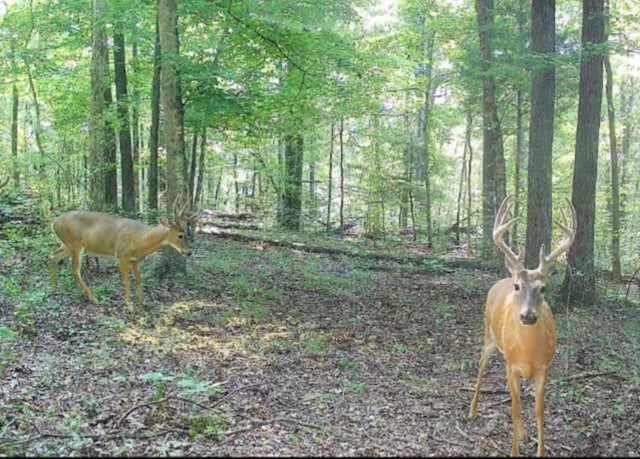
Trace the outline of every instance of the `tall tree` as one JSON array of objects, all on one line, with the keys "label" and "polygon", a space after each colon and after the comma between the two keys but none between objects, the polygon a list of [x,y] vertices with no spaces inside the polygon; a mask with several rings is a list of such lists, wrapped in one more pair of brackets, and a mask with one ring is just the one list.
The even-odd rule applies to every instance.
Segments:
[{"label": "tall tree", "polygon": [[[134,191],[135,201],[139,210],[141,211],[143,200],[141,194],[141,183],[142,170],[140,162],[140,147],[139,104],[139,100],[137,87],[134,83],[131,87],[131,104],[132,113],[131,124],[132,130],[131,134],[132,144],[133,176]],[[134,36],[132,42],[132,67],[135,79],[137,71],[139,73],[138,62],[138,48],[137,37]]]},{"label": "tall tree", "polygon": [[[184,115],[178,63],[179,45],[177,0],[160,0],[158,10],[161,57],[161,98],[164,115],[165,141],[167,160],[167,176],[166,201],[167,209],[173,209],[177,199],[188,196],[187,167],[184,149]],[[174,250],[165,250],[163,254],[163,261],[162,266],[165,272],[170,271],[186,271],[186,260]]]},{"label": "tall tree", "polygon": [[332,193],[333,171],[333,164],[334,142],[334,134],[335,126],[332,121],[331,126],[330,143],[329,160],[329,164],[327,192],[327,206],[326,227],[326,231],[329,232],[331,223],[331,209]]},{"label": "tall tree", "polygon": [[603,86],[603,52],[601,48],[604,41],[604,0],[583,0],[582,31],[582,47],[580,73],[578,117],[576,136],[572,202],[576,210],[577,226],[575,241],[568,254],[568,263],[563,286],[563,296],[565,300],[575,304],[584,305],[594,304],[597,297],[597,291],[594,258],[594,235],[598,149]]},{"label": "tall tree", "polygon": [[525,266],[537,266],[540,247],[544,244],[548,251],[551,242],[552,220],[552,153],[554,126],[555,68],[553,62],[553,55],[555,48],[555,0],[533,0],[532,7],[531,47],[535,58],[531,94],[531,110],[529,136],[527,221]]},{"label": "tall tree", "polygon": [[197,208],[200,206],[202,193],[203,183],[204,177],[205,161],[207,138],[207,130],[205,125],[202,129],[201,139],[200,152],[198,164],[198,168],[197,181],[194,199],[192,205],[193,208]]},{"label": "tall tree", "polygon": [[[612,275],[618,279],[622,276],[620,246],[620,210],[619,173],[618,150],[616,132],[614,99],[613,92],[613,73],[610,60],[610,54],[608,51],[604,58],[604,64],[606,72],[606,94],[609,134],[609,141],[611,172],[611,253]],[[610,21],[610,6],[608,0],[605,6],[605,41],[608,41]]]},{"label": "tall tree", "polygon": [[160,100],[161,66],[161,53],[158,18],[156,16],[155,37],[155,42],[153,60],[153,72],[151,102],[151,120],[149,140],[149,146],[150,154],[148,176],[148,206],[151,211],[158,211],[158,150],[159,134]]},{"label": "tall tree", "polygon": [[[117,151],[116,128],[114,120],[107,115],[104,121],[104,162],[102,166],[105,174],[105,210],[113,212],[117,211],[118,207],[118,190],[117,167]],[[112,88],[109,68],[109,53],[105,52],[105,81],[104,90],[105,112],[110,114],[113,104]]]},{"label": "tall tree", "polygon": [[282,224],[285,228],[293,230],[299,230],[301,226],[302,197],[302,172],[303,150],[303,139],[301,134],[287,134],[285,138],[285,180],[283,206]]},{"label": "tall tree", "polygon": [[431,201],[431,191],[430,152],[429,145],[430,139],[431,109],[434,89],[432,73],[434,51],[435,33],[433,30],[427,30],[427,15],[420,15],[418,19],[420,23],[421,41],[421,57],[424,61],[419,70],[424,79],[424,85],[421,91],[422,104],[418,119],[418,139],[419,143],[418,148],[419,154],[418,169],[417,173],[418,179],[423,181],[425,186],[424,203],[424,209],[426,221],[427,246],[431,247],[433,242]]},{"label": "tall tree", "polygon": [[128,214],[132,214],[136,212],[133,161],[129,115],[129,102],[128,98],[124,33],[119,25],[118,29],[114,36],[114,64],[118,119],[119,117],[118,128],[121,163],[122,185],[122,207],[124,212]]},{"label": "tall tree", "polygon": [[105,131],[105,101],[104,94],[106,83],[106,56],[107,52],[104,19],[105,0],[93,0],[93,36],[91,70],[91,113],[89,126],[90,134],[90,143],[88,163],[89,181],[89,193],[90,209],[101,211],[105,208],[106,180],[104,167]]},{"label": "tall tree", "polygon": [[12,83],[12,111],[11,134],[11,147],[13,162],[13,176],[14,186],[17,190],[20,185],[20,174],[18,158],[18,113],[19,97],[16,83]]},{"label": "tall tree", "polygon": [[494,27],[493,10],[493,0],[476,0],[476,7],[483,76],[483,161],[482,186],[483,198],[482,202],[483,228],[483,239],[482,254],[483,258],[495,258],[495,251],[492,234],[495,213],[498,205],[502,202],[506,192],[506,176],[501,128],[497,107],[495,78],[490,72],[492,64],[492,32]]}]

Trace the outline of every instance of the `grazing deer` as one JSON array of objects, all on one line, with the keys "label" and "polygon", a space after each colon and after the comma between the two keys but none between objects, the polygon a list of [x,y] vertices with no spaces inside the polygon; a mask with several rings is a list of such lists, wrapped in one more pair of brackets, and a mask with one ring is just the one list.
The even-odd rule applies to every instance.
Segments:
[{"label": "grazing deer", "polygon": [[470,417],[476,417],[481,380],[486,364],[497,348],[506,360],[506,375],[512,399],[513,438],[511,456],[519,456],[519,441],[526,440],[526,434],[521,415],[520,379],[533,379],[535,387],[535,411],[537,423],[538,443],[537,456],[545,456],[544,431],[544,394],[550,366],[556,350],[556,327],[552,311],[544,297],[545,287],[557,258],[569,249],[574,241],[577,222],[575,208],[568,200],[572,218],[571,226],[567,222],[565,214],[561,211],[564,223],[556,222],[566,236],[554,251],[545,256],[545,245],[541,245],[539,266],[534,270],[524,269],[524,256],[516,255],[503,240],[504,233],[514,225],[518,218],[505,222],[513,202],[513,195],[505,198],[496,215],[493,233],[494,244],[504,253],[506,265],[512,276],[501,280],[492,286],[488,293],[486,301],[484,343],[475,390],[470,409]]},{"label": "grazing deer", "polygon": [[184,212],[188,204],[186,201],[178,212],[180,198],[177,198],[174,203],[173,212],[169,221],[163,218],[159,220],[159,225],[151,227],[141,222],[126,218],[122,218],[103,213],[86,211],[71,211],[57,217],[52,224],[54,231],[62,242],[61,246],[50,254],[49,259],[51,278],[53,290],[57,291],[57,265],[61,260],[70,255],[72,264],[72,271],[78,285],[84,292],[90,301],[97,305],[96,297],[82,279],[80,272],[83,251],[98,257],[118,258],[125,291],[125,299],[127,306],[131,304],[129,268],[132,267],[136,281],[139,304],[144,304],[139,263],[148,256],[164,246],[170,246],[185,255],[190,256],[192,252],[187,243],[186,232],[190,223],[197,218],[198,212],[188,214]]}]

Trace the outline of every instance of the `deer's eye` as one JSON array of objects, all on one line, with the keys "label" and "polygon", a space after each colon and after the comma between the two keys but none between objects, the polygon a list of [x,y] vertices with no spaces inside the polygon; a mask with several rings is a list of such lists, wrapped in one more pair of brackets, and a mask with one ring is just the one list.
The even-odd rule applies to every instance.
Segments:
[{"label": "deer's eye", "polygon": [[184,237],[184,235],[183,234],[179,234],[178,237],[179,239],[183,239]]},{"label": "deer's eye", "polygon": [[543,285],[540,289],[541,294],[542,293],[545,293],[546,289],[545,285],[544,287]]},{"label": "deer's eye", "polygon": [[515,291],[519,291],[520,289],[520,285],[518,284],[514,284],[514,289]]}]

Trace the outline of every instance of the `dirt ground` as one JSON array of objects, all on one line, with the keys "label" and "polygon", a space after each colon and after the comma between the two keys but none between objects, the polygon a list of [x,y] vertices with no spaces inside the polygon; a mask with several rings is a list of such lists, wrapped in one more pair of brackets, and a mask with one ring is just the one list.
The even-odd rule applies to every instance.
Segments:
[{"label": "dirt ground", "polygon": [[[32,281],[44,294],[24,292],[21,302],[4,295],[0,300],[2,324],[18,332],[13,339],[0,340],[0,455],[222,455],[245,456],[304,455],[446,456],[509,455],[511,440],[511,414],[502,358],[498,353],[490,364],[483,383],[478,418],[467,419],[481,348],[484,295],[497,276],[493,273],[461,269],[456,271],[309,253],[261,244],[247,244],[205,236],[198,240],[185,278],[153,282],[152,260],[145,262],[143,277],[150,306],[128,311],[121,305],[122,289],[116,266],[108,262],[84,271],[85,278],[103,304],[96,306],[85,302],[70,276],[68,262],[61,267],[61,293],[51,294],[45,277]],[[547,392],[546,439],[549,454],[559,456],[640,456],[640,322],[637,305],[606,300],[600,306],[577,309],[555,308],[560,340]],[[532,393],[523,394],[524,419],[530,437],[536,437]],[[532,438],[521,446],[522,455],[535,455],[536,441]],[[27,256],[18,263],[31,264]]]}]

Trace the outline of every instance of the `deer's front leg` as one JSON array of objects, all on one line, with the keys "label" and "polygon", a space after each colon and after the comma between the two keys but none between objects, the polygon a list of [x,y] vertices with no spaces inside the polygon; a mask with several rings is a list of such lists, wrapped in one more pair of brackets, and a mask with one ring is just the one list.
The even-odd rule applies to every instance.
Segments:
[{"label": "deer's front leg", "polygon": [[538,374],[535,375],[535,408],[537,424],[538,441],[537,456],[541,457],[546,456],[544,436],[544,421],[545,399],[545,388],[548,375],[548,368],[546,368]]},{"label": "deer's front leg", "polygon": [[512,405],[513,438],[511,456],[520,456],[519,447],[519,441],[526,440],[527,436],[522,419],[521,404],[520,382],[519,377],[515,372],[512,366],[507,364],[506,368],[508,385],[511,393]]},{"label": "deer's front leg", "polygon": [[136,261],[131,263],[133,270],[136,282],[138,298],[139,304],[144,305],[145,304],[143,295],[143,291],[141,275],[139,268],[139,263],[140,262]]},{"label": "deer's front leg", "polygon": [[120,268],[124,287],[125,293],[125,302],[128,307],[132,306],[131,305],[130,278],[129,268],[130,264],[129,260],[121,259],[120,262]]}]

